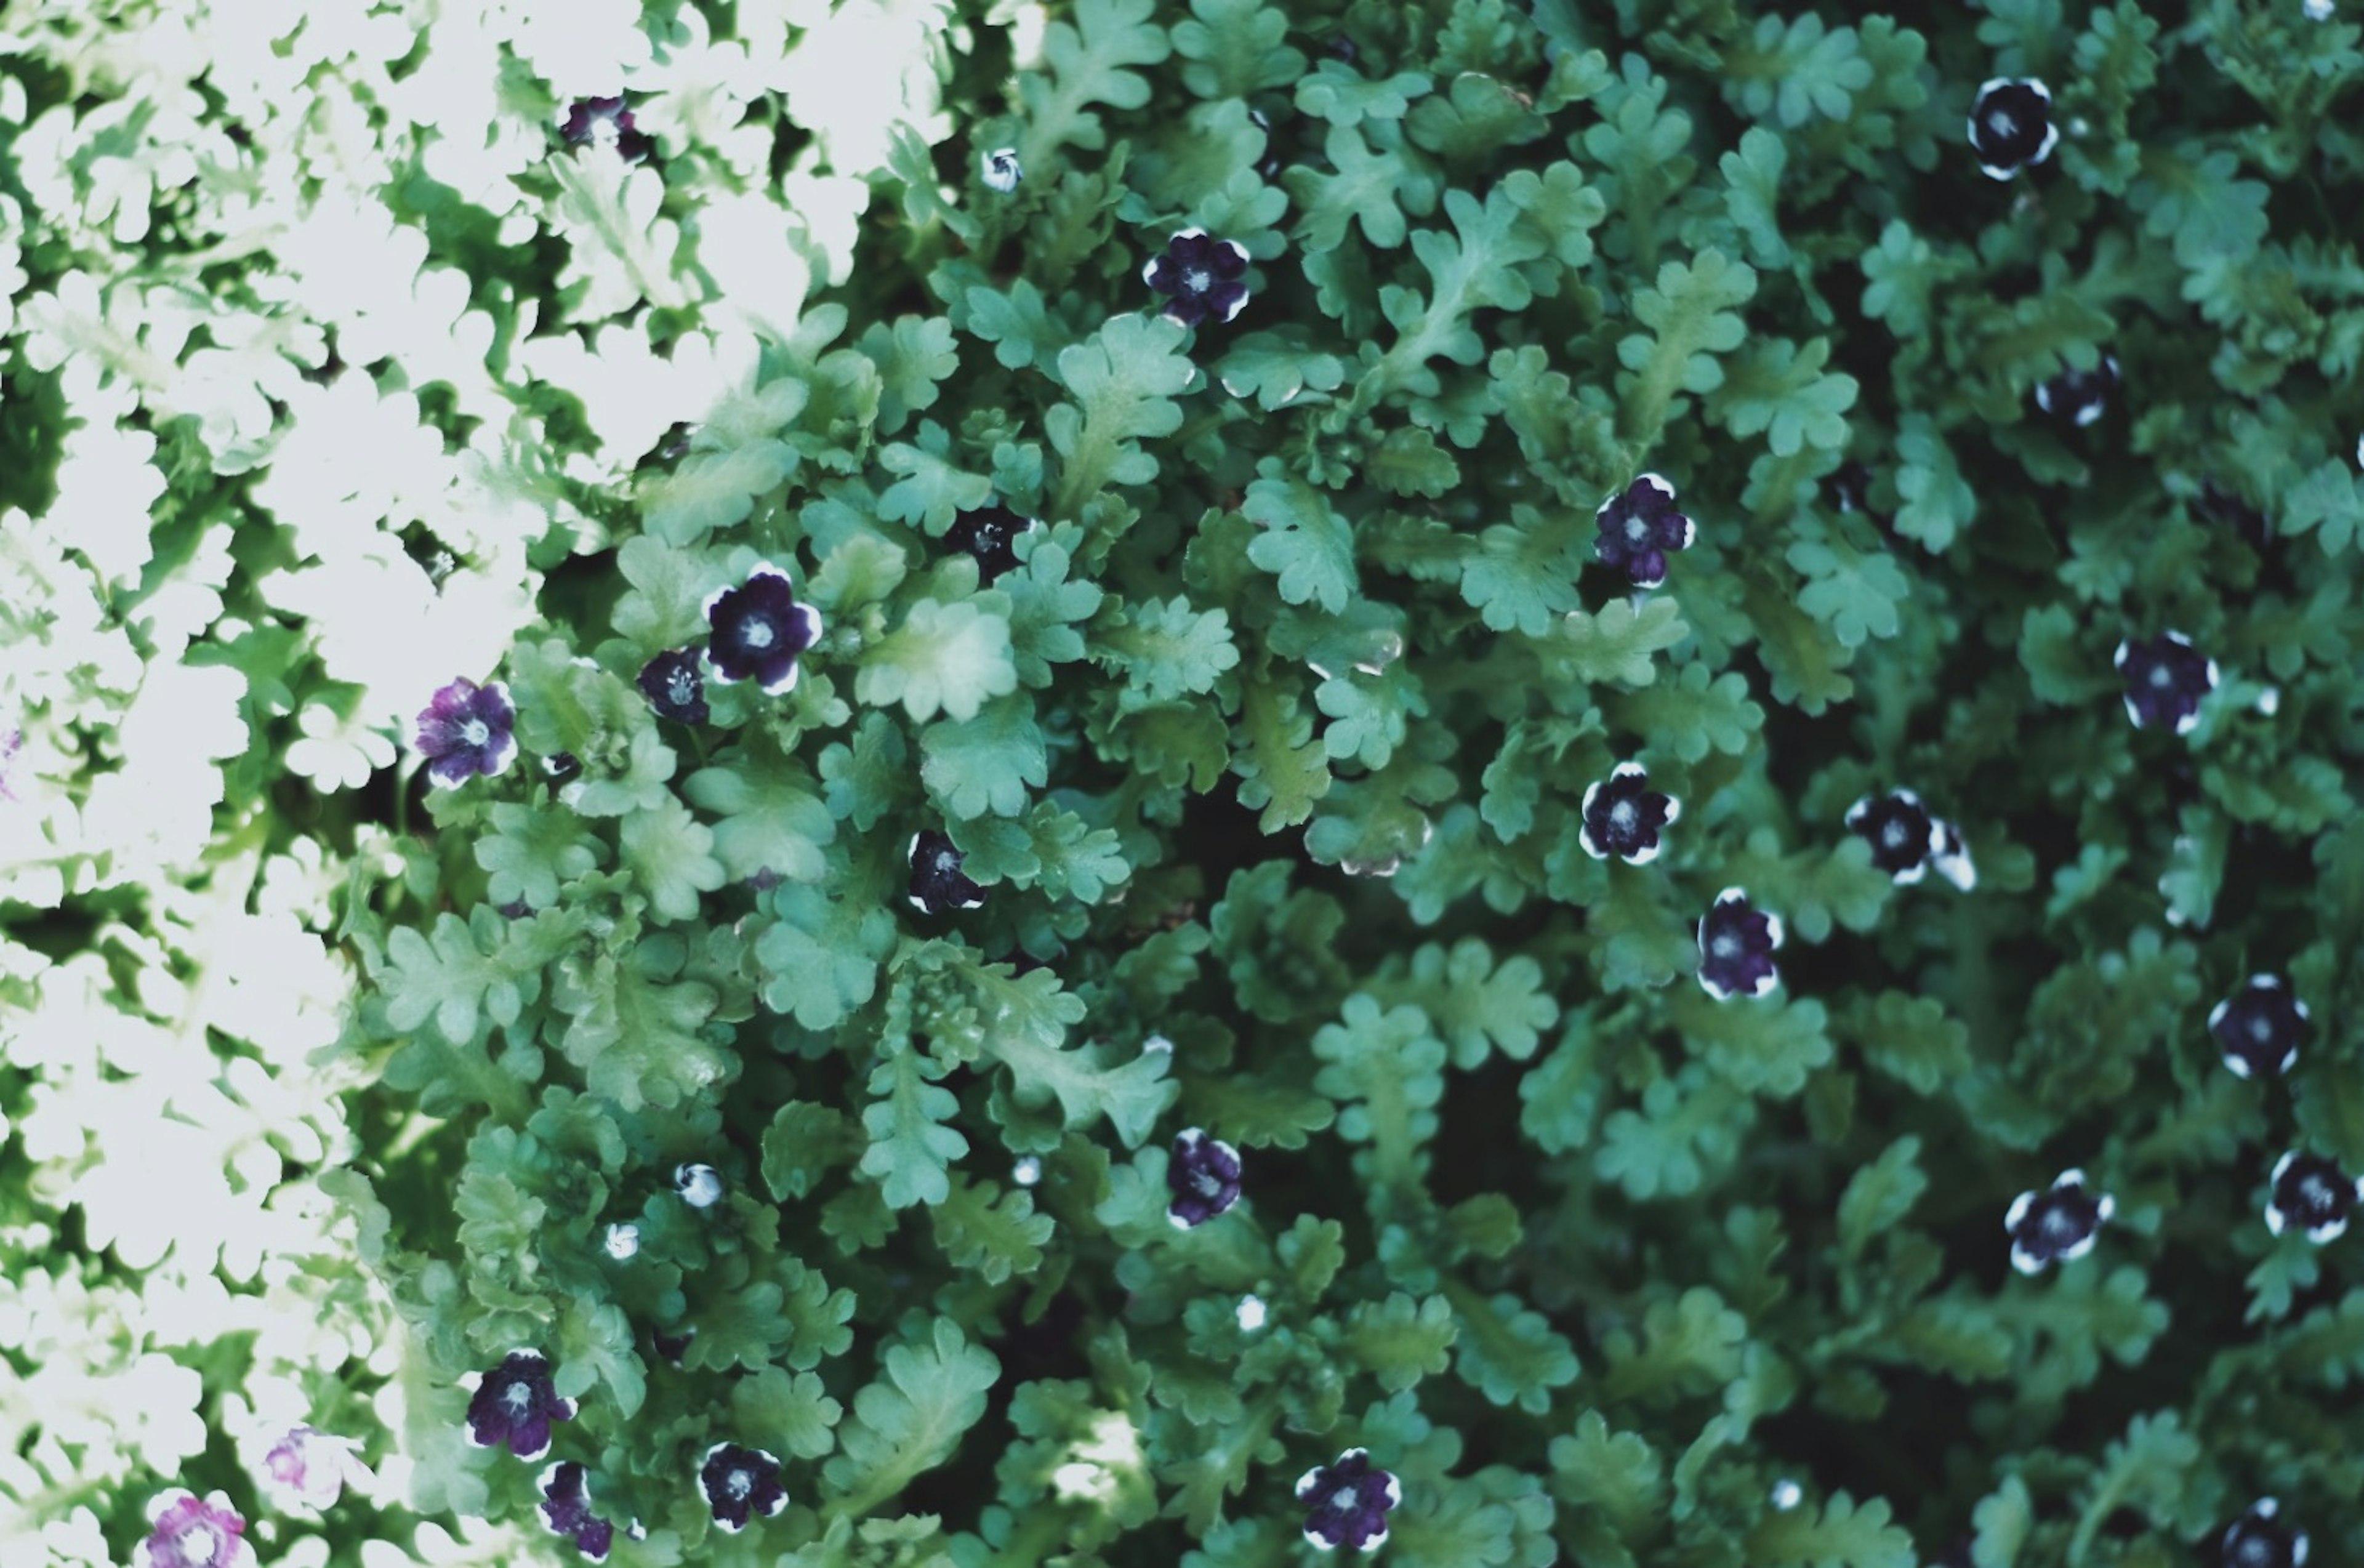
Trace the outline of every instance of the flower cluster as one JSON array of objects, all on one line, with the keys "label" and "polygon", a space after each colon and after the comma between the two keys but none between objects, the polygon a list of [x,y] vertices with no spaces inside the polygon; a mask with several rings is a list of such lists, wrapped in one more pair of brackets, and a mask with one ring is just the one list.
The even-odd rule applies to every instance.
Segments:
[{"label": "flower cluster", "polygon": [[1865,795],[1850,806],[1845,817],[1845,826],[1871,844],[1872,863],[1899,885],[1914,885],[1933,870],[1963,892],[1976,885],[1976,871],[1958,828],[1951,821],[1935,817],[1912,790],[1899,788],[1881,797]]},{"label": "flower cluster", "polygon": [[567,1461],[554,1464],[543,1473],[541,1481],[544,1500],[538,1506],[552,1533],[572,1540],[582,1555],[594,1562],[603,1562],[610,1551],[615,1531],[611,1523],[592,1514],[585,1469],[580,1462]]}]

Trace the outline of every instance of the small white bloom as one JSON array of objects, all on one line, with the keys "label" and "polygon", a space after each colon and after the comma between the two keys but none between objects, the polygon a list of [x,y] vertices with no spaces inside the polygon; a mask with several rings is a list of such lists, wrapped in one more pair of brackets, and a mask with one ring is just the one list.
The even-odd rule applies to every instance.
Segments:
[{"label": "small white bloom", "polygon": [[1252,1333],[1261,1329],[1267,1320],[1267,1305],[1259,1297],[1252,1294],[1243,1296],[1236,1308],[1236,1319],[1241,1331]]},{"label": "small white bloom", "polygon": [[[2310,20],[2322,21],[2330,19],[2334,14],[2334,0],[2304,0],[2303,12]],[[2364,464],[2364,439],[2359,439],[2359,464]]]},{"label": "small white bloom", "polygon": [[635,1223],[624,1222],[608,1225],[605,1237],[605,1248],[609,1256],[618,1261],[626,1261],[635,1256],[640,1249],[641,1240],[640,1229]]},{"label": "small white bloom", "polygon": [[1027,1155],[1021,1157],[1014,1162],[1012,1169],[1012,1179],[1020,1187],[1031,1187],[1040,1182],[1043,1172],[1042,1162],[1038,1156]]},{"label": "small white bloom", "polygon": [[1023,177],[1018,153],[1014,148],[998,148],[984,153],[982,161],[982,178],[987,185],[997,192],[1006,194],[1014,190]]},{"label": "small white bloom", "polygon": [[1775,1509],[1785,1512],[1794,1509],[1802,1501],[1803,1494],[1801,1486],[1792,1479],[1783,1478],[1776,1481],[1771,1490],[1770,1501]]},{"label": "small white bloom", "polygon": [[710,1166],[703,1164],[686,1164],[676,1168],[674,1176],[674,1185],[685,1202],[694,1208],[703,1209],[713,1206],[722,1195],[723,1184],[718,1173]]}]

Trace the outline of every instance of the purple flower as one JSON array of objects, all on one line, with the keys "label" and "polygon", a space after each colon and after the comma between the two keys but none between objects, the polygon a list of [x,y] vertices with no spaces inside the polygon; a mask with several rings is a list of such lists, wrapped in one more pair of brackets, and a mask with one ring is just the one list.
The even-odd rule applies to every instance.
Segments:
[{"label": "purple flower", "polygon": [[538,1506],[552,1533],[573,1539],[583,1555],[597,1562],[608,1555],[614,1533],[612,1525],[591,1513],[585,1468],[580,1462],[569,1461],[554,1464],[543,1473],[541,1483],[545,1500]]},{"label": "purple flower", "polygon": [[2364,1183],[2345,1175],[2335,1162],[2323,1156],[2290,1151],[2281,1156],[2273,1170],[2266,1217],[2269,1230],[2277,1237],[2292,1227],[2301,1229],[2309,1240],[2320,1244],[2335,1240],[2347,1229],[2351,1210],[2364,1195]]},{"label": "purple flower", "polygon": [[473,1392],[467,1418],[471,1445],[488,1448],[506,1442],[516,1458],[530,1461],[540,1458],[550,1448],[552,1422],[574,1418],[577,1404],[555,1395],[550,1362],[536,1351],[512,1351],[498,1368],[487,1374],[468,1373],[461,1385]]},{"label": "purple flower", "polygon": [[0,798],[14,801],[21,799],[10,789],[8,775],[11,766],[22,745],[21,729],[12,728],[0,737]]},{"label": "purple flower", "polygon": [[971,555],[979,563],[981,582],[988,584],[1019,564],[1013,543],[1018,536],[1036,527],[1035,522],[997,503],[978,509],[956,511],[954,522],[944,537],[948,544]]},{"label": "purple flower", "polygon": [[1014,191],[1022,177],[1020,159],[1015,149],[1004,147],[991,150],[983,154],[981,163],[982,179],[987,187],[998,193],[1007,194]]},{"label": "purple flower", "polygon": [[2081,428],[2091,425],[2103,415],[2109,395],[2121,385],[2120,368],[2113,356],[2104,354],[2096,369],[2086,371],[2068,369],[2035,387],[2035,398],[2039,409],[2046,415]]},{"label": "purple flower", "polygon": [[1667,579],[1667,552],[1687,549],[1696,538],[1694,522],[1675,508],[1676,488],[1657,473],[1643,473],[1623,491],[1606,499],[1597,510],[1597,557],[1606,565],[1625,572],[1633,586],[1646,589],[1660,585]]},{"label": "purple flower", "polygon": [[2269,1496],[2258,1499],[2243,1516],[2225,1528],[2219,1540],[2222,1568],[2302,1568],[2308,1557],[2308,1536],[2304,1531],[2276,1522],[2280,1506],[2275,1498]]},{"label": "purple flower", "polygon": [[1250,257],[1236,241],[1213,239],[1194,227],[1176,233],[1165,252],[1151,259],[1143,268],[1143,280],[1158,294],[1171,296],[1162,314],[1186,327],[1194,327],[1210,317],[1227,323],[1237,316],[1250,295],[1243,277]]},{"label": "purple flower", "polygon": [[348,1478],[361,1469],[352,1454],[356,1445],[351,1440],[325,1434],[300,1423],[277,1440],[264,1457],[265,1489],[282,1509],[296,1505],[324,1510],[337,1501]]},{"label": "purple flower", "polygon": [[512,732],[516,716],[505,684],[496,681],[480,687],[463,676],[439,690],[416,720],[413,747],[429,760],[428,771],[433,784],[453,787],[473,775],[496,776],[507,770],[519,750]]},{"label": "purple flower", "polygon": [[965,857],[945,833],[926,829],[913,836],[909,851],[911,872],[908,898],[913,907],[930,916],[939,916],[952,908],[967,909],[980,906],[985,900],[984,888],[961,872]]},{"label": "purple flower", "polygon": [[2276,975],[2252,975],[2242,991],[2216,1004],[2209,1015],[2208,1026],[2222,1050],[2225,1066],[2239,1077],[2286,1073],[2294,1063],[2308,1028],[2309,1011],[2304,1003],[2290,993]]},{"label": "purple flower", "polygon": [[1202,1129],[1191,1128],[1177,1135],[1169,1156],[1167,1181],[1172,1198],[1166,1212],[1170,1223],[1179,1229],[1189,1229],[1224,1213],[1235,1204],[1241,1195],[1241,1162],[1237,1151],[1228,1143],[1207,1137]]},{"label": "purple flower", "polygon": [[669,1363],[675,1366],[681,1365],[687,1348],[697,1333],[696,1325],[687,1325],[677,1334],[669,1334],[660,1329],[652,1329],[651,1344],[657,1353]]},{"label": "purple flower", "polygon": [[134,1549],[134,1568],[251,1568],[255,1559],[251,1547],[242,1540],[246,1521],[232,1507],[226,1493],[217,1490],[201,1499],[184,1488],[173,1488],[151,1499],[148,1511],[152,1529]]},{"label": "purple flower", "polygon": [[1996,79],[1982,83],[1968,119],[1968,139],[1982,171],[1995,180],[2009,180],[2023,167],[2046,161],[2058,139],[2058,130],[2051,120],[2051,94],[2039,79]]},{"label": "purple flower", "polygon": [[1388,1539],[1388,1513],[1401,1502],[1400,1484],[1392,1473],[1370,1467],[1366,1450],[1355,1448],[1344,1451],[1334,1463],[1309,1470],[1296,1484],[1295,1497],[1310,1507],[1303,1530],[1305,1540],[1319,1550],[1376,1551]]},{"label": "purple flower", "polygon": [[813,645],[822,630],[818,610],[795,601],[787,574],[765,562],[753,568],[743,586],[717,590],[703,606],[711,634],[704,653],[718,683],[754,680],[765,695],[781,695],[794,688],[798,675],[797,656]]},{"label": "purple flower", "polygon": [[1895,884],[1911,885],[1920,883],[1936,858],[1945,853],[1947,841],[1943,823],[1927,811],[1916,792],[1899,788],[1884,797],[1864,796],[1850,806],[1844,819],[1846,827],[1871,843],[1873,865],[1890,875]]},{"label": "purple flower", "polygon": [[571,105],[560,134],[567,146],[610,145],[629,162],[641,162],[653,149],[652,139],[635,129],[633,114],[625,107],[626,99],[621,95],[578,100]]},{"label": "purple flower", "polygon": [[2008,1210],[2004,1226],[2013,1238],[2011,1259],[2015,1269],[2029,1275],[2039,1272],[2056,1262],[2074,1261],[2093,1250],[2100,1226],[2110,1218],[2115,1208],[2111,1195],[2089,1194],[2083,1171],[2074,1169],[2062,1173],[2046,1193],[2023,1192]]},{"label": "purple flower", "polygon": [[2197,724],[2201,701],[2219,684],[2217,662],[2196,652],[2188,636],[2170,630],[2141,641],[2121,640],[2113,661],[2126,681],[2125,705],[2131,720],[2138,728],[2170,724],[2177,735],[2185,734]]},{"label": "purple flower", "polygon": [[1783,925],[1778,916],[1754,912],[1745,891],[1736,887],[1723,889],[1697,928],[1701,959],[1698,980],[1712,997],[1722,1002],[1738,994],[1756,997],[1769,994],[1779,984],[1779,974],[1771,955],[1783,942]]},{"label": "purple flower", "polygon": [[1580,809],[1579,844],[1586,853],[1598,860],[1615,854],[1629,864],[1648,864],[1661,853],[1661,830],[1679,818],[1680,802],[1668,795],[1647,790],[1647,772],[1637,762],[1619,763],[1606,781],[1597,781],[1588,787]]},{"label": "purple flower", "polygon": [[693,726],[707,723],[711,714],[703,695],[704,685],[697,648],[661,652],[649,662],[637,677],[639,688],[661,717]]},{"label": "purple flower", "polygon": [[700,1469],[700,1481],[715,1520],[730,1532],[737,1533],[755,1516],[773,1517],[786,1506],[786,1494],[781,1480],[779,1462],[768,1453],[732,1443],[718,1443],[708,1451]]}]

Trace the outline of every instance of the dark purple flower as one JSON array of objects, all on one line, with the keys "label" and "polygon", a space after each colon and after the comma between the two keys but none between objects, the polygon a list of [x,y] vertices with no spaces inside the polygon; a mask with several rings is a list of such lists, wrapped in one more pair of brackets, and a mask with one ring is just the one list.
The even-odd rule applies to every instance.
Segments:
[{"label": "dark purple flower", "polygon": [[1741,994],[1756,998],[1770,993],[1779,984],[1779,974],[1771,955],[1783,942],[1783,927],[1779,916],[1752,911],[1748,894],[1735,886],[1723,891],[1699,924],[1700,983],[1712,997],[1721,1001]]},{"label": "dark purple flower", "polygon": [[753,680],[766,695],[780,695],[794,688],[798,675],[797,656],[812,646],[821,633],[819,611],[795,600],[787,574],[767,562],[758,563],[742,586],[718,590],[707,598],[704,607],[711,633],[704,653],[718,683]]},{"label": "dark purple flower", "polygon": [[1004,147],[991,150],[983,154],[981,163],[982,181],[989,188],[998,193],[1008,194],[1015,190],[1022,176],[1020,162],[1016,149]]},{"label": "dark purple flower", "polygon": [[978,509],[957,511],[953,524],[944,536],[948,545],[969,553],[979,563],[981,582],[988,584],[1019,564],[1013,543],[1018,536],[1036,527],[1034,521],[996,503]]},{"label": "dark purple flower", "polygon": [[2114,1212],[2114,1199],[2109,1195],[2089,1194],[2083,1171],[2074,1169],[2062,1173],[2046,1193],[2024,1192],[2015,1199],[2006,1216],[2006,1229],[2013,1238],[2011,1257],[2013,1267],[2023,1273],[2035,1274],[2056,1262],[2074,1261],[2093,1250],[2099,1229]]},{"label": "dark purple flower", "polygon": [[1177,1229],[1189,1229],[1224,1213],[1235,1204],[1241,1195],[1241,1163],[1237,1150],[1228,1143],[1208,1137],[1202,1129],[1190,1128],[1178,1134],[1171,1149],[1166,1179],[1172,1198],[1166,1212],[1169,1221]]},{"label": "dark purple flower", "polygon": [[2051,94],[2039,79],[1994,79],[1982,83],[1968,119],[1968,139],[1982,172],[1998,180],[2009,180],[2023,167],[2043,161],[2050,154],[2059,137],[2051,117]]},{"label": "dark purple flower", "polygon": [[1850,806],[1844,819],[1846,827],[1871,843],[1873,865],[1890,875],[1894,884],[1909,886],[1921,881],[1937,856],[1946,852],[1946,838],[1942,822],[1928,812],[1916,793],[1901,787],[1884,797],[1864,796]]},{"label": "dark purple flower", "polygon": [[242,1540],[245,1521],[232,1507],[227,1494],[217,1489],[202,1500],[184,1488],[173,1488],[157,1496],[149,1506],[151,1532],[133,1549],[134,1568],[251,1568],[255,1559],[251,1547]]},{"label": "dark purple flower", "polygon": [[1643,473],[1623,491],[1604,501],[1597,511],[1597,557],[1606,565],[1625,572],[1633,586],[1650,589],[1664,583],[1667,573],[1667,552],[1689,548],[1697,534],[1692,520],[1675,508],[1675,486],[1656,473]]},{"label": "dark purple flower", "polygon": [[550,1362],[538,1351],[520,1350],[510,1352],[498,1368],[487,1374],[469,1373],[461,1385],[474,1391],[467,1416],[470,1442],[476,1447],[489,1447],[506,1443],[515,1457],[529,1461],[540,1458],[550,1448],[552,1422],[574,1418],[577,1404],[555,1395]]},{"label": "dark purple flower", "polygon": [[2201,701],[2219,684],[2219,671],[2215,661],[2199,654],[2188,638],[2179,631],[2170,630],[2141,641],[2121,640],[2113,661],[2126,681],[2125,705],[2131,719],[2137,728],[2171,725],[2176,735],[2185,734],[2197,724]]},{"label": "dark purple flower", "polygon": [[2364,1183],[2346,1175],[2332,1159],[2293,1151],[2283,1154],[2274,1168],[2266,1216],[2269,1230],[2277,1237],[2292,1227],[2301,1229],[2312,1242],[2322,1243],[2335,1240],[2347,1229],[2350,1213],[2364,1192]]},{"label": "dark purple flower", "polygon": [[786,1494],[781,1480],[780,1462],[767,1452],[731,1443],[718,1443],[708,1451],[700,1469],[700,1480],[714,1519],[732,1534],[743,1529],[753,1517],[773,1517],[786,1506]]},{"label": "dark purple flower", "polygon": [[704,685],[697,648],[663,651],[649,661],[638,676],[639,688],[660,717],[691,726],[707,723],[711,713],[703,695]]},{"label": "dark purple flower", "polygon": [[538,1505],[552,1534],[572,1538],[582,1554],[594,1562],[604,1561],[612,1544],[613,1526],[591,1513],[585,1468],[580,1462],[567,1461],[553,1465],[544,1472],[541,1481],[545,1501]]},{"label": "dark purple flower", "polygon": [[1346,1449],[1333,1463],[1310,1469],[1296,1484],[1295,1497],[1310,1507],[1303,1532],[1308,1543],[1321,1551],[1340,1550],[1374,1551],[1384,1544],[1389,1534],[1387,1514],[1399,1504],[1402,1491],[1396,1476],[1371,1467],[1366,1449]]},{"label": "dark purple flower", "polygon": [[574,101],[562,128],[562,138],[568,146],[611,145],[627,162],[641,162],[654,150],[652,139],[635,128],[633,117],[621,95]]},{"label": "dark purple flower", "polygon": [[473,775],[496,776],[507,770],[519,750],[512,732],[516,715],[504,683],[496,681],[480,687],[463,676],[438,691],[416,720],[413,747],[429,759],[428,773],[434,784],[452,787]]},{"label": "dark purple flower", "polygon": [[908,898],[914,908],[931,916],[940,916],[949,909],[979,907],[985,900],[984,888],[961,872],[965,857],[945,833],[926,829],[913,836],[909,851],[911,872]]},{"label": "dark purple flower", "polygon": [[2278,1522],[2279,1504],[2275,1498],[2269,1496],[2258,1499],[2243,1516],[2225,1528],[2219,1540],[2222,1568],[2302,1568],[2308,1557],[2308,1537],[2304,1531]]},{"label": "dark purple flower", "polygon": [[680,1366],[691,1340],[697,1336],[696,1325],[687,1325],[677,1334],[669,1334],[660,1329],[651,1329],[651,1345],[660,1356],[672,1365]]},{"label": "dark purple flower", "polygon": [[2221,1048],[2225,1066],[2239,1077],[2286,1073],[2296,1060],[2308,1029],[2309,1010],[2275,975],[2252,975],[2242,991],[2214,1005],[2207,1024]]},{"label": "dark purple flower", "polygon": [[1579,845],[1592,858],[1604,859],[1612,853],[1632,865],[1648,864],[1661,853],[1661,830],[1679,818],[1680,802],[1668,795],[1648,790],[1646,771],[1637,762],[1618,763],[1608,779],[1589,785],[1580,806]]},{"label": "dark purple flower", "polygon": [[1170,297],[1162,314],[1186,327],[1194,327],[1210,317],[1227,323],[1236,317],[1250,296],[1244,275],[1250,257],[1236,241],[1213,239],[1194,227],[1176,233],[1165,252],[1151,259],[1143,268],[1143,280],[1156,292]]},{"label": "dark purple flower", "polygon": [[2035,387],[2035,399],[2041,412],[2079,428],[2090,426],[2102,417],[2109,397],[2121,384],[2120,368],[2114,357],[2104,353],[2098,366],[2091,370],[2068,369]]}]

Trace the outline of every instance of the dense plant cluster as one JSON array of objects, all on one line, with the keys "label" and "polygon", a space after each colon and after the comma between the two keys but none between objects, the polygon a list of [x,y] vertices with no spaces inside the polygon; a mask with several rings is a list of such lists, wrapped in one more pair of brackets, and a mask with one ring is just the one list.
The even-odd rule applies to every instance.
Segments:
[{"label": "dense plant cluster", "polygon": [[[30,1562],[309,1554],[394,1531],[433,1558],[764,1564],[1277,1563],[1365,1549],[1406,1564],[2275,1562],[2364,1550],[2364,1273],[2346,1228],[2364,1174],[2364,839],[2355,830],[2364,270],[2346,212],[2364,192],[2364,28],[2313,0],[2029,0],[1787,17],[1720,0],[716,4],[517,4],[495,17],[361,10],[39,19],[13,73],[11,439],[0,612],[38,632],[5,693],[24,727],[0,915],[50,910],[5,947],[11,1182],[0,1348],[22,1375],[54,1351],[59,1297],[256,1273],[126,1198],[174,1171],[72,1120],[69,1090],[185,1114],[210,1073],[252,1104],[301,1061],[326,1076],[303,1139],[263,1129],[217,1203],[314,1202],[270,1256],[358,1259],[277,1274],[253,1324],[156,1359],[195,1425],[102,1464],[103,1510],[69,1491],[84,1435],[8,1394],[0,1498],[67,1521]],[[202,975],[266,952],[361,993],[337,1021],[229,1013]],[[212,1438],[276,1366],[267,1326],[315,1306],[343,1334],[236,1443]],[[60,1047],[64,1020],[114,1014],[167,1040]],[[73,1340],[129,1365],[168,1315]],[[199,962],[181,932],[249,931]]]}]

